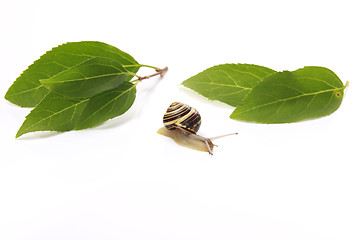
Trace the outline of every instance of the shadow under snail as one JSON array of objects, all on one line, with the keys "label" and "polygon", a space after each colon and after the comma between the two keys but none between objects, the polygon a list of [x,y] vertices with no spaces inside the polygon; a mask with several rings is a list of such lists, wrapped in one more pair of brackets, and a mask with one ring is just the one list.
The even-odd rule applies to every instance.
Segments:
[{"label": "shadow under snail", "polygon": [[205,151],[209,152],[209,154],[213,155],[213,147],[217,145],[212,144],[212,140],[222,137],[237,134],[237,133],[223,135],[221,136],[210,138],[203,137],[197,134],[201,124],[201,117],[198,111],[192,107],[188,105],[181,103],[177,102],[173,102],[168,108],[166,112],[163,117],[164,126],[158,130],[158,133],[171,138],[180,145],[193,149],[201,151]]}]

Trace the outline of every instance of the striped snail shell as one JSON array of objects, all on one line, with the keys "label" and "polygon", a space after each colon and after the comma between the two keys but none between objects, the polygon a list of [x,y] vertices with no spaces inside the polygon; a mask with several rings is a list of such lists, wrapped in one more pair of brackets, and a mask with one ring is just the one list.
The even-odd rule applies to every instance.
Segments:
[{"label": "striped snail shell", "polygon": [[212,144],[212,140],[223,136],[234,135],[230,134],[223,135],[218,137],[210,138],[203,137],[197,134],[201,124],[201,117],[198,111],[192,107],[188,105],[181,103],[177,102],[173,102],[168,108],[166,112],[163,117],[163,122],[165,127],[159,129],[158,133],[172,138],[179,144],[187,147],[201,151],[206,151],[212,155],[213,153],[213,147],[217,145]]},{"label": "striped snail shell", "polygon": [[198,131],[200,127],[201,123],[201,117],[198,111],[192,107],[189,106],[189,105],[177,102],[173,102],[168,108],[163,118],[163,122],[165,127],[170,130],[173,130],[179,128],[186,131],[190,133],[196,134]]}]

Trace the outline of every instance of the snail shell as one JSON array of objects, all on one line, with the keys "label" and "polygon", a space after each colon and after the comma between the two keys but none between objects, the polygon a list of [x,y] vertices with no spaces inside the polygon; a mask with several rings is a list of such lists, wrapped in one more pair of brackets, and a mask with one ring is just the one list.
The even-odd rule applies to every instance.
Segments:
[{"label": "snail shell", "polygon": [[173,130],[179,128],[184,130],[193,134],[197,133],[200,127],[201,123],[201,117],[198,111],[188,105],[181,103],[177,102],[173,102],[168,108],[163,118],[163,122],[165,127],[170,130]]}]

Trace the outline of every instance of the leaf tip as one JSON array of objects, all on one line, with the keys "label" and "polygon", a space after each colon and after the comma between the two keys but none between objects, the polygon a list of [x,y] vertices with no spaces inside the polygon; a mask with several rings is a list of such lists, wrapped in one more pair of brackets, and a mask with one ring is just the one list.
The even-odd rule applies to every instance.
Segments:
[{"label": "leaf tip", "polygon": [[25,133],[20,132],[21,129],[19,129],[19,130],[16,134],[15,139],[17,139]]},{"label": "leaf tip", "polygon": [[231,113],[229,117],[231,118],[229,119],[238,120],[236,116],[237,109],[236,107],[232,113]]},{"label": "leaf tip", "polygon": [[17,132],[15,138],[16,139],[23,135],[27,133],[32,132],[31,129],[29,132],[29,130],[26,126],[27,122],[26,118],[25,120]]}]

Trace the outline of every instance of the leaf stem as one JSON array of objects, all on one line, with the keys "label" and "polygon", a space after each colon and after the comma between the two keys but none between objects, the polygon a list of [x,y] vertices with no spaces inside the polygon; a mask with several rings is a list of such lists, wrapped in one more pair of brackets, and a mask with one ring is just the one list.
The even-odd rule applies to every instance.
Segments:
[{"label": "leaf stem", "polygon": [[131,72],[127,72],[126,74],[139,78],[140,78],[142,77],[136,74]]},{"label": "leaf stem", "polygon": [[160,77],[163,77],[164,73],[168,70],[168,67],[166,67],[162,69],[157,68],[159,69],[155,69],[156,73],[149,75],[141,77],[138,80],[140,81],[144,79],[148,79],[155,76],[160,75]]},{"label": "leaf stem", "polygon": [[350,84],[349,81],[346,81],[346,85],[345,83],[344,88],[345,90],[349,85]]},{"label": "leaf stem", "polygon": [[158,68],[155,69],[156,73],[150,75],[144,76],[143,77],[137,76],[139,78],[132,81],[133,82],[139,82],[145,79],[148,79],[155,76],[160,75],[160,77],[163,77],[165,73],[168,69],[168,67],[166,67],[162,69]]}]

